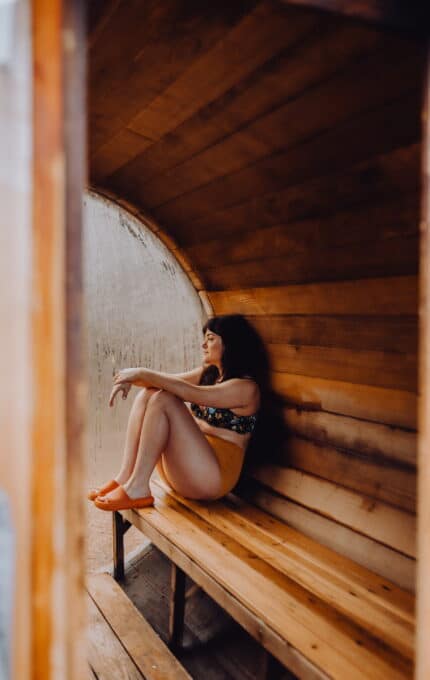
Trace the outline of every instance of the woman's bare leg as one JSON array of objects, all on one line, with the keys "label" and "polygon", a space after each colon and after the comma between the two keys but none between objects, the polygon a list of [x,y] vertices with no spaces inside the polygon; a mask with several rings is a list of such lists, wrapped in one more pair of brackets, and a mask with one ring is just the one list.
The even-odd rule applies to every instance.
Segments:
[{"label": "woman's bare leg", "polygon": [[150,388],[151,389],[141,389],[137,394],[135,398],[130,412],[128,421],[122,462],[120,471],[114,478],[118,484],[123,485],[129,478],[132,474],[136,461],[143,422],[149,400],[155,395],[158,390]]},{"label": "woman's bare leg", "polygon": [[[163,453],[163,459],[169,467],[169,475],[174,477],[175,487],[180,493],[191,498],[210,498],[216,496],[221,485],[221,475],[217,459],[212,449],[182,400],[165,391],[158,391],[149,401],[144,418],[137,456],[133,472],[123,487],[131,498],[138,498],[150,495],[149,480],[157,462]],[[116,498],[117,489],[106,495],[107,498]]]}]

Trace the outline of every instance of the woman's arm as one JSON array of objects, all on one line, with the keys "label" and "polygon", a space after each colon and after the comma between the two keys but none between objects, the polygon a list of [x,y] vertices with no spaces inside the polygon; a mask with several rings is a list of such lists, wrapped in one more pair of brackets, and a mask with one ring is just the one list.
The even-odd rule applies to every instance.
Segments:
[{"label": "woman's arm", "polygon": [[135,369],[124,369],[115,376],[114,382],[130,382],[135,385],[146,387],[154,387],[168,391],[185,401],[198,403],[205,406],[223,408],[234,408],[247,407],[255,403],[257,408],[259,392],[258,386],[252,380],[244,379],[231,379],[223,383],[206,386],[191,384],[176,376],[139,367]]},{"label": "woman's arm", "polygon": [[190,371],[176,374],[173,374],[174,377],[181,379],[188,383],[190,383],[194,385],[198,385],[200,381],[201,376],[205,367],[201,366]]},{"label": "woman's arm", "polygon": [[[135,382],[116,382],[113,387],[109,400],[109,405],[111,408],[114,404],[115,399],[117,394],[121,391],[124,392],[122,396],[123,400],[127,399],[128,394],[133,384],[138,384]],[[201,377],[202,372],[204,367],[200,367],[190,371],[178,374],[173,374],[177,377],[189,383],[193,384],[198,385]]]}]

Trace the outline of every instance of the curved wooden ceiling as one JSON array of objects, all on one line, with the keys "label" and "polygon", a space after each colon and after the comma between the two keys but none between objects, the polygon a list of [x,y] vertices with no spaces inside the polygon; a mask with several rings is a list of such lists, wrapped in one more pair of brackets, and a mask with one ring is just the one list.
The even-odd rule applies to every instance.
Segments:
[{"label": "curved wooden ceiling", "polygon": [[[219,0],[203,3],[199,0],[149,0],[145,2],[113,0],[109,4],[93,2],[89,38],[89,128],[91,185],[124,199],[147,213],[171,235],[198,271],[205,288],[210,291],[370,276],[408,274],[416,272],[416,242],[400,250],[392,238],[392,266],[379,264],[365,243],[379,239],[378,228],[387,230],[395,214],[399,231],[416,218],[423,48],[412,40],[347,18],[274,0]],[[328,252],[337,247],[339,256],[329,267]],[[308,246],[318,244],[318,254]],[[400,200],[392,201],[393,191]]]}]

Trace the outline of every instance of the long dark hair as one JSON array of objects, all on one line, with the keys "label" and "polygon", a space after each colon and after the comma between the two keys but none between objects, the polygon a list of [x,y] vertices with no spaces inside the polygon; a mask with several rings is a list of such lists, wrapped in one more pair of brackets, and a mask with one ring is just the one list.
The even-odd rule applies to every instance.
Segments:
[{"label": "long dark hair", "polygon": [[[269,359],[262,339],[254,328],[245,317],[238,314],[211,317],[203,327],[203,335],[208,330],[220,336],[224,346],[221,360],[223,381],[233,378],[242,378],[247,376],[253,378],[263,393],[266,389],[270,374]],[[216,366],[211,365],[204,369],[199,384],[213,384],[219,377],[219,372]]]},{"label": "long dark hair", "polygon": [[[256,426],[247,447],[246,462],[246,468],[262,461],[263,454],[265,460],[276,460],[281,456],[286,434],[286,430],[283,417],[283,400],[272,388],[270,379],[271,369],[269,356],[261,336],[248,320],[241,314],[213,316],[203,325],[203,335],[208,330],[221,337],[224,347],[221,359],[223,381],[233,378],[239,378],[250,377],[256,382],[260,390],[260,408],[258,414]],[[214,384],[220,376],[217,366],[211,365],[205,368],[200,379],[200,384],[205,385]]]}]

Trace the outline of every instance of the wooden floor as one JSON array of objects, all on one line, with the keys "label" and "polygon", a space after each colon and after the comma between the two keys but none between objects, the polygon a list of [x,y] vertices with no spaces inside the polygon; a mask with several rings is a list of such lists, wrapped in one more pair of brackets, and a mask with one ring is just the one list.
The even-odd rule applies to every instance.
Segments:
[{"label": "wooden floor", "polygon": [[[185,622],[184,648],[178,657],[181,663],[194,680],[255,680],[259,677],[266,661],[264,653],[257,643],[212,601],[201,590],[197,590],[187,601]],[[163,640],[167,641],[170,576],[169,561],[155,548],[150,546],[129,562],[123,589],[130,599]],[[111,644],[118,644],[118,665],[116,669],[106,668],[100,673],[100,653],[97,654],[98,669],[95,674],[88,676],[94,680],[113,680],[119,678],[141,678],[132,660],[126,659],[125,652],[118,640],[111,640],[112,631],[103,625],[97,612],[91,607],[90,647],[95,655],[94,644],[102,650],[108,638]],[[294,680],[295,676],[284,670],[280,676],[281,680]]]}]

